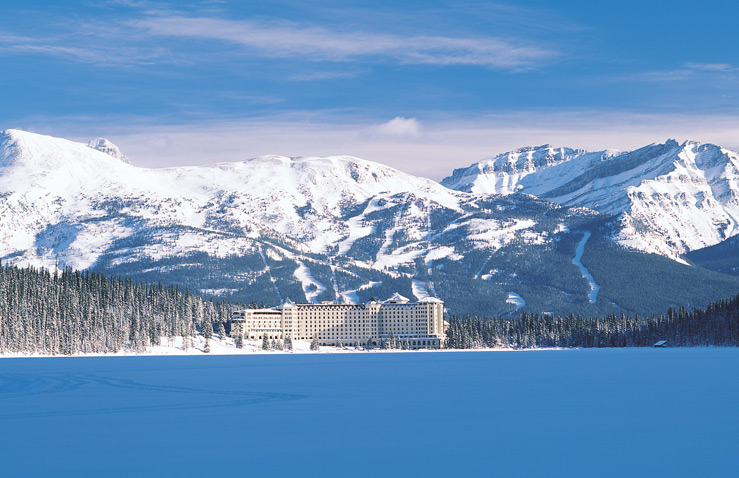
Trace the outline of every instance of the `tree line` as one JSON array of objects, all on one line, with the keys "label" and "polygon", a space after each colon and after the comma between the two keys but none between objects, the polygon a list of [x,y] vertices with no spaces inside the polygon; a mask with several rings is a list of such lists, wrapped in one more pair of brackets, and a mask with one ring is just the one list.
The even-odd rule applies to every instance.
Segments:
[{"label": "tree line", "polygon": [[495,347],[517,347],[522,348],[545,347],[640,347],[651,346],[664,339],[669,346],[739,346],[739,295],[731,299],[712,302],[707,307],[688,310],[684,308],[668,309],[666,314],[646,317],[614,314],[596,318],[585,318],[571,314],[565,317],[524,313],[518,318],[500,317],[496,318],[460,317],[452,316],[447,334],[447,347],[461,349]]},{"label": "tree line", "polygon": [[216,330],[220,337],[225,336],[234,304],[205,300],[178,287],[135,283],[130,279],[111,278],[95,273],[68,270],[52,271],[41,269],[0,266],[0,354],[8,353],[41,354],[115,353],[121,350],[143,352],[147,346],[160,345],[163,337],[173,345],[175,337],[183,337],[183,347],[191,346],[193,337],[200,333],[208,340]]},{"label": "tree line", "polygon": [[[227,334],[231,313],[238,304],[204,299],[178,287],[135,283],[129,278],[111,278],[96,273],[67,270],[61,271],[0,266],[0,354],[8,353],[41,354],[114,353],[124,350],[140,352],[165,340],[171,345],[181,336],[186,349],[198,334],[209,340],[216,334],[222,339]],[[739,296],[732,299],[716,301],[701,309],[670,309],[663,315],[644,317],[623,314],[592,318],[585,318],[571,314],[565,317],[524,313],[518,318],[505,317],[487,318],[451,316],[447,336],[447,347],[460,349],[491,347],[644,347],[666,339],[671,346],[739,346]],[[397,339],[378,344],[383,348],[404,348],[405,344]],[[260,304],[253,303],[248,306],[255,308]]]}]

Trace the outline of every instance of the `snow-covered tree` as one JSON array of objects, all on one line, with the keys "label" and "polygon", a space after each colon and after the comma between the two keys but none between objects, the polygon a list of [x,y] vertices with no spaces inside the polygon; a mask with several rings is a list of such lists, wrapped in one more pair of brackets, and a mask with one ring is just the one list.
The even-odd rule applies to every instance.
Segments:
[{"label": "snow-covered tree", "polygon": [[[202,336],[206,339],[210,339],[213,335],[213,331],[212,324],[210,320],[205,320],[203,321],[202,330]],[[202,308],[201,311],[202,313]]]}]

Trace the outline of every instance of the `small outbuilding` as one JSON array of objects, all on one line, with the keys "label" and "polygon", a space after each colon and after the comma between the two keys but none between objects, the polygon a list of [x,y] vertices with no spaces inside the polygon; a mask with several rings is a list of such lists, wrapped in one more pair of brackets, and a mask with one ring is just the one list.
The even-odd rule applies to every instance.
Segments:
[{"label": "small outbuilding", "polygon": [[667,347],[667,340],[661,340],[657,342],[654,345],[655,348],[660,348]]}]

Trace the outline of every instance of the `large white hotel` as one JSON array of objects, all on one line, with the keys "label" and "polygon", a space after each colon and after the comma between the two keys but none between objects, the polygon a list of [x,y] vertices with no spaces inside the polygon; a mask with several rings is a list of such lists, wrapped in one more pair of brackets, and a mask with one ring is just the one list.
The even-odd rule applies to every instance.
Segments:
[{"label": "large white hotel", "polygon": [[288,300],[280,306],[266,309],[247,309],[234,312],[231,322],[231,337],[262,340],[265,335],[271,340],[281,340],[289,336],[292,340],[316,340],[321,345],[354,345],[357,341],[364,345],[379,345],[380,341],[395,337],[412,348],[443,348],[445,340],[443,301],[430,297],[413,302],[397,293],[384,302],[371,301],[365,304],[295,304]]}]

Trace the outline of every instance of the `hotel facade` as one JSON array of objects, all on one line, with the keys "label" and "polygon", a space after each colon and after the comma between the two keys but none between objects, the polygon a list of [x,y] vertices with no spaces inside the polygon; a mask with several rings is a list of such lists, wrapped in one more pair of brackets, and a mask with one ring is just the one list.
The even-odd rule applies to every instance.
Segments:
[{"label": "hotel facade", "polygon": [[266,309],[245,309],[234,312],[231,321],[231,336],[235,338],[240,335],[243,339],[262,340],[265,334],[269,340],[284,340],[287,336],[294,340],[315,340],[321,345],[353,345],[358,342],[362,345],[376,345],[392,337],[411,348],[442,348],[446,342],[443,301],[430,297],[413,302],[397,293],[384,302],[371,301],[365,304],[295,304],[288,300],[280,306]]}]

